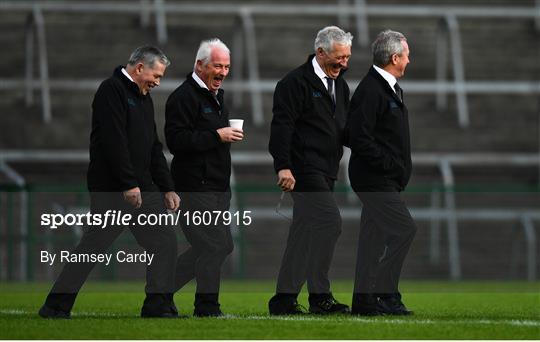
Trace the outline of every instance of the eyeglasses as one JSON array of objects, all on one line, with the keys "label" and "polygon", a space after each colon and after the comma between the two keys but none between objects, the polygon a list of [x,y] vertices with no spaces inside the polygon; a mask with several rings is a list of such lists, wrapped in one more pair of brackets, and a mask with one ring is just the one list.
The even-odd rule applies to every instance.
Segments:
[{"label": "eyeglasses", "polygon": [[285,196],[285,191],[282,191],[280,197],[279,201],[277,204],[275,209],[276,213],[287,220],[292,221],[292,218],[289,217],[284,214],[280,211],[282,204],[283,201]]}]

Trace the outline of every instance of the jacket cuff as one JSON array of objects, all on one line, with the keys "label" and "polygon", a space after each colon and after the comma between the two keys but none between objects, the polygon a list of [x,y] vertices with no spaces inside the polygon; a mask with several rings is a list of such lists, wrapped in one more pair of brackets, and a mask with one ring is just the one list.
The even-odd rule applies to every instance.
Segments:
[{"label": "jacket cuff", "polygon": [[174,184],[172,180],[164,180],[164,182],[159,184],[156,184],[161,192],[164,193],[168,192],[175,191],[175,189]]},{"label": "jacket cuff", "polygon": [[290,163],[286,162],[276,162],[275,160],[274,165],[274,166],[276,174],[281,170],[286,169],[291,169]]},{"label": "jacket cuff", "polygon": [[218,130],[211,130],[211,131],[214,135],[219,143],[222,143],[221,138],[218,132],[216,131]]},{"label": "jacket cuff", "polygon": [[138,183],[135,181],[131,181],[133,182],[125,182],[122,184],[121,191],[123,192],[132,189],[136,187],[139,187]]}]

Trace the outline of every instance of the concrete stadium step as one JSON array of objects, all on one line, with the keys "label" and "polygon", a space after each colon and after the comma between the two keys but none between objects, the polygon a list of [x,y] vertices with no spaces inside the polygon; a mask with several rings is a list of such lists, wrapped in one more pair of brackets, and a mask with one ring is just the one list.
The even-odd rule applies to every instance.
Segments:
[{"label": "concrete stadium step", "polygon": [[[412,143],[414,151],[467,151],[472,150],[513,151],[532,151],[538,148],[538,100],[532,96],[500,95],[468,95],[471,118],[471,129],[458,128],[454,96],[449,96],[449,108],[441,112],[435,110],[434,94],[412,94],[406,97],[411,114]],[[83,78],[102,79],[109,76],[114,66],[124,62],[132,48],[143,43],[155,43],[155,27],[140,28],[138,15],[94,14],[47,12],[45,18],[51,78]],[[536,61],[540,58],[539,42],[530,20],[505,20],[503,24],[497,19],[461,19],[460,23],[462,36],[466,78],[485,80],[535,80],[540,74],[540,67]],[[53,123],[47,126],[40,123],[40,94],[35,94],[36,105],[28,109],[23,104],[23,90],[8,90],[0,101],[2,112],[11,114],[0,116],[1,127],[25,127],[18,129],[5,129],[0,138],[0,146],[14,148],[86,148],[89,129],[90,104],[93,92],[52,91]],[[312,46],[314,34],[320,27],[337,22],[335,17],[308,17],[270,16],[260,15],[255,17],[261,77],[277,79],[304,61]],[[200,40],[217,35],[230,43],[236,26],[235,19],[229,16],[186,15],[167,15],[169,40],[164,49],[173,62],[165,77],[182,80],[192,67],[195,51]],[[405,81],[433,79],[435,74],[435,56],[437,19],[420,19],[375,17],[369,19],[371,39],[381,29],[388,27],[403,31],[409,38],[413,50]],[[19,13],[9,14],[0,12],[0,25],[7,34],[0,35],[0,42],[10,47],[10,53],[5,55],[8,61],[0,66],[0,72],[7,77],[24,77],[24,24],[27,16]],[[235,145],[237,149],[266,149],[271,118],[272,94],[264,94],[263,99],[266,124],[262,127],[253,127],[250,116],[251,111],[249,97],[246,93],[243,105],[230,109],[234,116],[245,115],[247,139],[245,143]],[[349,80],[362,78],[371,63],[370,51],[355,44],[349,70],[346,76]],[[532,6],[534,1],[457,1],[413,0],[410,4],[455,5],[493,5]],[[163,110],[167,94],[155,93],[157,127],[163,127]],[[238,0],[237,4],[265,3]],[[350,29],[356,35],[353,20]],[[392,1],[376,2],[387,5]],[[297,3],[315,3],[305,0]],[[227,99],[231,104],[232,93]],[[281,0],[275,3],[290,3]]]}]

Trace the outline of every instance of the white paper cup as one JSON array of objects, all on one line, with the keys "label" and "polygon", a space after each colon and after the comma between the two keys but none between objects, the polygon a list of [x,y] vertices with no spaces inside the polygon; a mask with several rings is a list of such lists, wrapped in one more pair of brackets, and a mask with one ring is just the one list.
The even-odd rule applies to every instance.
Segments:
[{"label": "white paper cup", "polygon": [[244,120],[242,119],[230,119],[229,122],[230,127],[238,129],[242,129]]}]

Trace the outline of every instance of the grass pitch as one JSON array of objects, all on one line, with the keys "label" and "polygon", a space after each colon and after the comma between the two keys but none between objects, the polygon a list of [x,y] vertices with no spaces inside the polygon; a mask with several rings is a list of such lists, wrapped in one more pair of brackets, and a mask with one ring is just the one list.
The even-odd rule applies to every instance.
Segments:
[{"label": "grass pitch", "polygon": [[[540,283],[496,282],[403,282],[402,291],[406,305],[415,311],[415,315],[408,317],[377,317],[329,316],[275,317],[267,315],[267,302],[273,291],[274,283],[249,281],[225,281],[222,287],[221,302],[223,311],[228,315],[222,318],[142,319],[138,316],[143,297],[143,283],[88,283],[83,289],[76,302],[71,320],[45,320],[38,317],[37,313],[51,284],[0,283],[0,339],[530,339],[540,339]],[[193,286],[188,286],[175,296],[175,301],[181,313],[191,315],[193,308]],[[348,282],[334,282],[333,287],[335,298],[350,305],[352,284]],[[307,307],[307,294],[303,293],[298,300]]]}]

